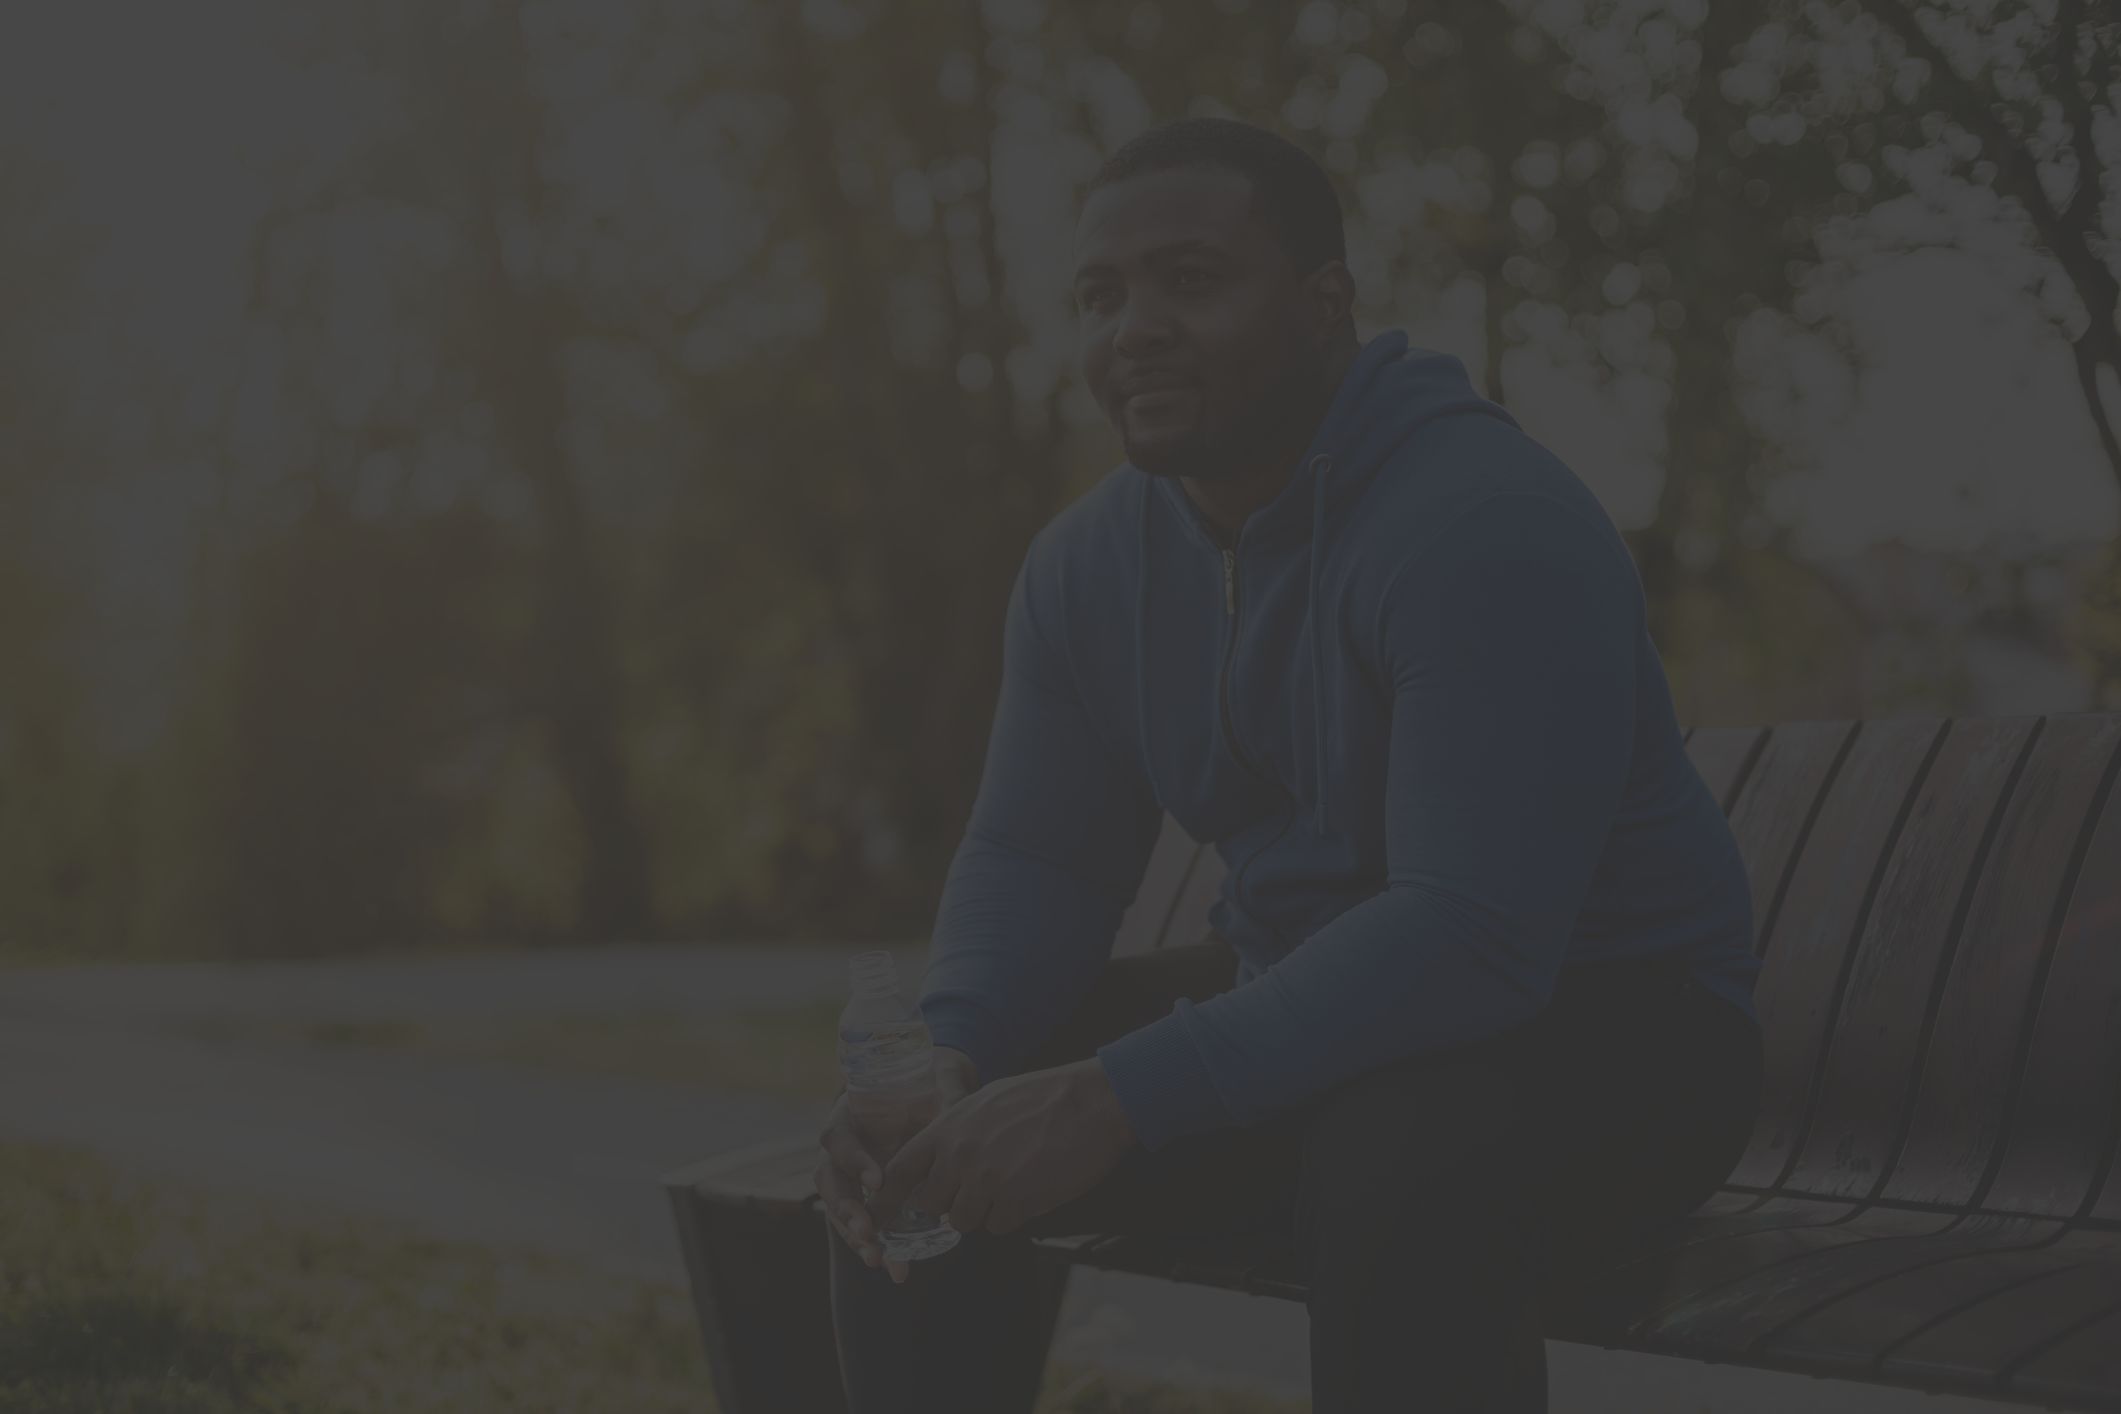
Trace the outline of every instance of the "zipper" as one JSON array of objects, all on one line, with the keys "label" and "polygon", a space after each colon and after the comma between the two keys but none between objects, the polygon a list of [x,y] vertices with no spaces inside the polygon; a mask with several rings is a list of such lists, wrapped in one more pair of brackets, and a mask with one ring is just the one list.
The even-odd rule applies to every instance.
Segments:
[{"label": "zipper", "polygon": [[1225,740],[1235,761],[1249,773],[1258,774],[1240,747],[1236,736],[1230,698],[1230,680],[1238,633],[1237,604],[1236,555],[1234,548],[1224,548],[1222,552],[1224,569],[1226,614],[1229,629],[1219,685],[1219,704]]},{"label": "zipper", "polygon": [[1283,823],[1274,839],[1249,855],[1240,863],[1231,882],[1233,898],[1242,903],[1246,876],[1253,862],[1280,842],[1294,822],[1296,803],[1292,794],[1277,780],[1254,765],[1244,754],[1236,735],[1230,697],[1230,680],[1238,633],[1238,608],[1235,548],[1224,547],[1222,551],[1225,585],[1225,606],[1229,629],[1219,685],[1220,712],[1225,738],[1232,756],[1241,769],[1258,779],[1273,786],[1286,802]]}]

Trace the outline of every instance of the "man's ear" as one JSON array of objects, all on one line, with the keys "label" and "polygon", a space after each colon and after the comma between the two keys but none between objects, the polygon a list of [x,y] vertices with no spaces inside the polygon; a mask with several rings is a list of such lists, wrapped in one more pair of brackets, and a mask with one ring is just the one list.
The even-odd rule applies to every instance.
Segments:
[{"label": "man's ear", "polygon": [[1353,277],[1343,262],[1336,259],[1325,263],[1305,279],[1305,299],[1310,318],[1310,331],[1315,347],[1322,350],[1332,347],[1351,322],[1356,293]]}]

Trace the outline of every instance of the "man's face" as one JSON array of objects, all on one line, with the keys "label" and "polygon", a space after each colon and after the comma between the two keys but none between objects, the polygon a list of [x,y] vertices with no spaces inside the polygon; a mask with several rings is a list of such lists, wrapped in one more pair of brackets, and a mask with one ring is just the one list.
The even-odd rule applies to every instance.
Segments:
[{"label": "man's face", "polygon": [[1252,212],[1252,186],[1243,174],[1217,167],[1191,167],[1144,174],[1099,190],[1086,202],[1077,226],[1075,296],[1083,373],[1088,387],[1121,436],[1128,460],[1146,473],[1214,481],[1241,475],[1264,447],[1278,445],[1308,396],[1319,353],[1316,332],[1307,321],[1304,281],[1270,228]]}]

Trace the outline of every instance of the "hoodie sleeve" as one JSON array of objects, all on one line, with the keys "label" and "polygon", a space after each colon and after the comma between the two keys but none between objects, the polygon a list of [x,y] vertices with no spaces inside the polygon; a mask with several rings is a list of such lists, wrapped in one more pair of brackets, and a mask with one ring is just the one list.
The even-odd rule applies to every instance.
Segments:
[{"label": "hoodie sleeve", "polygon": [[1375,632],[1393,697],[1384,823],[1387,873],[1385,889],[1342,913],[1245,985],[1202,1003],[1180,1002],[1171,1014],[1100,1049],[1100,1057],[1139,1138],[1152,1149],[1188,1133],[1251,1123],[1396,1059],[1472,1044],[1532,1019],[1552,994],[1573,925],[1624,792],[1633,746],[1637,657],[1645,626],[1639,579],[1619,535],[1585,510],[1539,494],[1511,492],[1479,502],[1435,540],[1436,550],[1403,563],[1386,588]]},{"label": "hoodie sleeve", "polygon": [[1063,645],[1059,567],[1047,558],[1051,540],[1043,535],[1032,545],[1010,596],[1004,639],[1003,678],[981,783],[966,831],[946,877],[919,1005],[935,1042],[969,1054],[983,1083],[1009,1071],[1046,1040],[1084,998],[1112,950],[1120,918],[1139,888],[1161,824],[1161,812],[1144,772],[1098,737]]}]

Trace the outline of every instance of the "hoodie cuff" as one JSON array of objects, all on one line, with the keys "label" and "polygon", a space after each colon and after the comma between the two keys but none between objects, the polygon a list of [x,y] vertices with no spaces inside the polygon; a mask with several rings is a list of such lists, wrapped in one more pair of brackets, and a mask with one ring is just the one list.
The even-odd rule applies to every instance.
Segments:
[{"label": "hoodie cuff", "polygon": [[983,1005],[968,998],[940,995],[922,999],[918,1004],[932,1044],[957,1050],[968,1056],[973,1063],[976,1085],[984,1086],[994,1075],[997,1056],[997,1033],[991,1015]]},{"label": "hoodie cuff", "polygon": [[1169,1015],[1100,1047],[1097,1055],[1139,1142],[1152,1152],[1186,1135],[1233,1126],[1238,1122],[1222,1098],[1188,1029],[1184,1013],[1192,1004],[1181,999]]}]

